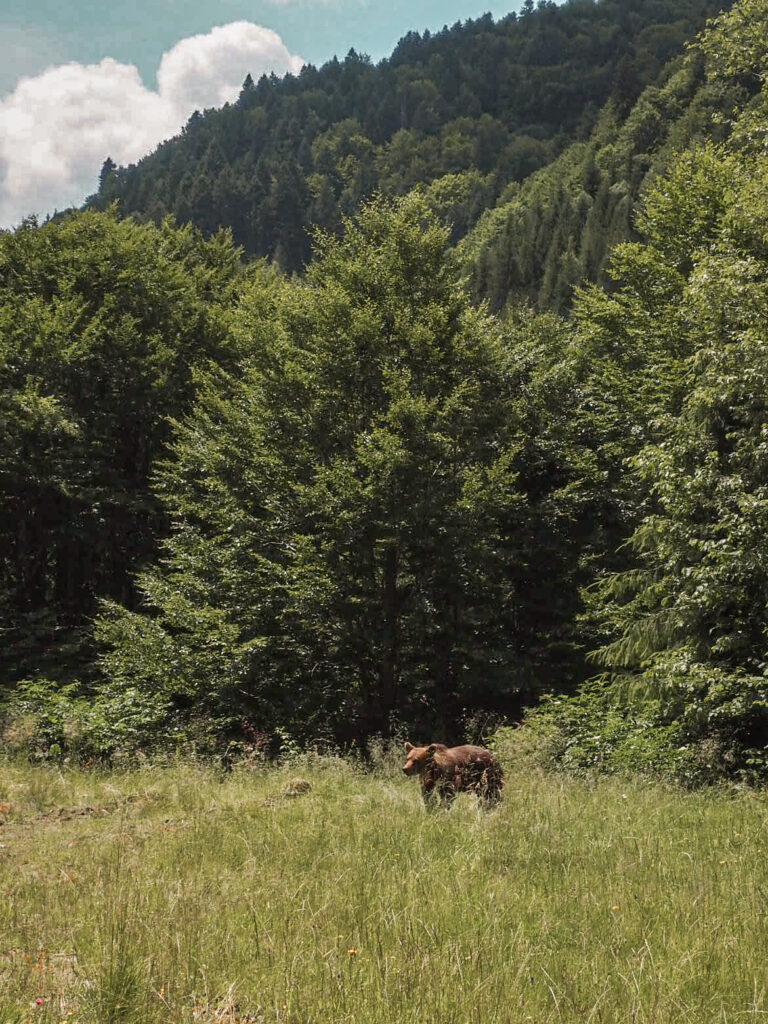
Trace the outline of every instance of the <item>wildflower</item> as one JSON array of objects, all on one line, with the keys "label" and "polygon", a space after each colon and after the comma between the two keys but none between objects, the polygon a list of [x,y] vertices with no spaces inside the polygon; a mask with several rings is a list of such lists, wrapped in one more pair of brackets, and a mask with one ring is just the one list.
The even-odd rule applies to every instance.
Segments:
[{"label": "wildflower", "polygon": [[35,1004],[40,1007],[43,1003],[43,999],[39,997],[38,996],[35,1000]]},{"label": "wildflower", "polygon": [[350,947],[347,952],[348,957],[352,958],[356,956],[359,950],[355,947]]},{"label": "wildflower", "polygon": [[618,911],[620,910],[620,906],[619,905],[615,905],[611,907],[612,911]]}]

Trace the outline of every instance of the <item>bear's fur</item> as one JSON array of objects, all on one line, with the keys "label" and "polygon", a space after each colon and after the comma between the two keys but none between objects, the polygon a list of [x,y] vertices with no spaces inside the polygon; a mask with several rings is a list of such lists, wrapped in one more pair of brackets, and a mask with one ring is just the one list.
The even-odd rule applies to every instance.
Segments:
[{"label": "bear's fur", "polygon": [[416,775],[420,777],[423,798],[426,804],[435,798],[450,804],[458,791],[475,793],[485,804],[495,803],[500,799],[503,785],[503,771],[491,753],[483,747],[468,745],[449,747],[439,743],[434,743],[427,746],[417,746],[405,743],[407,758],[403,770],[406,775]]}]

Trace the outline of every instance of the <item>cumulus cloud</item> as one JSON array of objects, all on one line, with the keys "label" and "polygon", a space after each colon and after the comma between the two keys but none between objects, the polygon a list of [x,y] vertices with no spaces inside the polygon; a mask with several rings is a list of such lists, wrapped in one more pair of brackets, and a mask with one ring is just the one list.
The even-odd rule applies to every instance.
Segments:
[{"label": "cumulus cloud", "polygon": [[162,57],[157,77],[159,94],[188,114],[194,109],[224,103],[236,97],[245,76],[249,71],[255,80],[263,73],[299,72],[303,64],[302,58],[290,54],[278,34],[271,30],[248,22],[240,21],[212,29],[208,34],[192,36],[181,41]]},{"label": "cumulus cloud", "polygon": [[30,212],[41,214],[79,204],[95,189],[101,163],[108,154],[119,164],[135,161],[180,129],[194,109],[220,105],[236,98],[246,73],[256,79],[262,74],[300,71],[302,59],[290,53],[279,36],[271,30],[242,20],[214,28],[209,33],[184,39],[163,55],[157,75],[157,90],[146,89],[136,67],[107,58],[92,66],[73,63],[52,67],[37,76],[21,78],[11,94],[0,100],[0,226],[12,226]]}]

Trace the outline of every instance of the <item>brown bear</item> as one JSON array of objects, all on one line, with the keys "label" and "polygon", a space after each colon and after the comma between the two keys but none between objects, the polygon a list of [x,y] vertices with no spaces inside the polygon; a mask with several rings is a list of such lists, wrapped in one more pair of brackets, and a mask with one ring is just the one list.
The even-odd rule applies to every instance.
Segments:
[{"label": "brown bear", "polygon": [[449,747],[439,743],[419,747],[406,742],[405,746],[407,757],[403,770],[406,775],[420,775],[423,800],[428,804],[435,798],[450,804],[458,791],[475,793],[486,806],[499,801],[503,784],[503,771],[491,753],[483,747],[468,745]]}]

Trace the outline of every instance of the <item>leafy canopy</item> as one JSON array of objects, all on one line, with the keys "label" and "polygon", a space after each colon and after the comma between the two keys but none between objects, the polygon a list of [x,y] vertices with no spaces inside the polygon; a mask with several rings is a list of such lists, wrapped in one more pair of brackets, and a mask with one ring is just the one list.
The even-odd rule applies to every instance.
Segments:
[{"label": "leafy canopy", "polygon": [[433,713],[438,702],[447,716],[473,700],[473,687],[504,692],[512,653],[508,632],[511,595],[504,571],[504,530],[521,499],[514,486],[508,360],[497,326],[468,302],[446,248],[446,231],[428,219],[424,201],[412,196],[392,206],[375,200],[347,224],[343,239],[319,235],[316,259],[303,283],[256,276],[239,307],[235,328],[250,355],[239,374],[214,373],[204,379],[194,415],[177,425],[173,453],[158,477],[158,493],[174,525],[161,562],[139,580],[152,616],[111,607],[98,628],[107,649],[104,664],[111,677],[193,699],[219,713],[248,713],[263,729],[282,725],[310,737],[328,728],[348,738],[374,730],[387,731],[398,717]]}]

